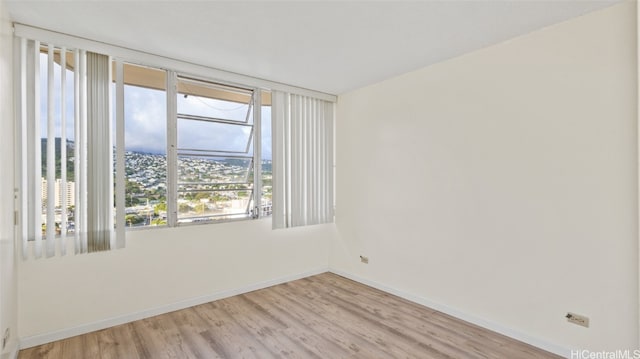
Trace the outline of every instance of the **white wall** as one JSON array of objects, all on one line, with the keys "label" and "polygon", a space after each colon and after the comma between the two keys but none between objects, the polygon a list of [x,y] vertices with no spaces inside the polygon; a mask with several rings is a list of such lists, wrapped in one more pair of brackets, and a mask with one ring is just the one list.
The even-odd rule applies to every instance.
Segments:
[{"label": "white wall", "polygon": [[306,274],[326,271],[328,264],[328,242],[335,234],[334,224],[272,231],[270,219],[167,229],[153,229],[128,232],[126,248],[114,251],[20,262],[19,269],[19,310],[20,336],[27,346],[137,318],[143,314],[157,314],[163,311],[210,300],[222,294],[235,293],[234,290],[268,284]]},{"label": "white wall", "polygon": [[2,166],[0,181],[0,341],[6,329],[10,327],[11,339],[5,349],[1,350],[3,359],[10,356],[11,352],[17,348],[17,304],[16,271],[14,259],[13,194],[13,95],[12,67],[13,53],[13,45],[12,26],[4,2],[0,1],[0,117],[2,121],[2,131],[0,131],[0,162]]},{"label": "white wall", "polygon": [[[596,12],[488,48],[339,96],[337,135],[337,236],[331,249],[329,265],[333,269],[444,308],[553,349],[571,348],[598,349],[638,348],[638,266],[636,114],[636,5],[629,2]],[[592,320],[588,329],[568,323],[563,316],[569,311],[586,315]],[[369,255],[369,265],[361,264],[358,255]]]}]

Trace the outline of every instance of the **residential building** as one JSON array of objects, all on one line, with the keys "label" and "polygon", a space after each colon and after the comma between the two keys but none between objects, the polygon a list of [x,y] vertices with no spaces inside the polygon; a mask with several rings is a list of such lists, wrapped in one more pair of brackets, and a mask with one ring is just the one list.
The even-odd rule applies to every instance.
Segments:
[{"label": "residential building", "polygon": [[[67,181],[66,184],[66,201],[65,203],[66,207],[72,207],[75,203],[75,181]],[[64,190],[61,179],[56,179],[55,184],[54,203],[56,208],[62,208],[62,194]],[[47,181],[44,177],[41,180],[42,191],[42,195],[43,203],[48,199],[48,190]]]}]

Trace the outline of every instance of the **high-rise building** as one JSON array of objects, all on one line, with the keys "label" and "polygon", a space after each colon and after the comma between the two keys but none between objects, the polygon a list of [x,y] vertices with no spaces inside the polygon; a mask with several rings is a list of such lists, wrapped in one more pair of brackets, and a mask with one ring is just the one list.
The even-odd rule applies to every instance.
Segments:
[{"label": "high-rise building", "polygon": [[[71,181],[66,181],[66,207],[75,206],[75,182]],[[54,195],[54,204],[56,208],[62,207],[62,202],[63,184],[61,179],[56,179],[54,187],[55,192]],[[48,198],[48,191],[47,180],[43,177],[41,180],[42,199],[44,203]]]}]

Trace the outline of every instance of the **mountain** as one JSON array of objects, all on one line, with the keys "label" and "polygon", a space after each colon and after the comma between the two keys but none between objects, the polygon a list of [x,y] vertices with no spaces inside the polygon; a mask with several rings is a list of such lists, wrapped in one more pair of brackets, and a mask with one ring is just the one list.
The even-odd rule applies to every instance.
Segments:
[{"label": "mountain", "polygon": [[[127,176],[131,175],[135,172],[137,172],[135,166],[141,165],[133,159],[141,156],[148,159],[148,161],[158,161],[162,162],[167,160],[164,158],[157,159],[158,156],[165,157],[161,155],[157,155],[140,152],[127,152],[126,157]],[[75,145],[74,141],[66,140],[67,158],[67,181],[74,181],[74,153]],[[55,154],[56,178],[61,178],[60,172],[61,156],[61,138],[55,138]],[[43,138],[41,141],[41,156],[42,176],[46,178],[47,170],[46,166],[47,139]],[[244,161],[236,159],[229,159],[218,161],[229,166],[244,166]],[[262,160],[262,169],[263,173],[271,174],[272,166],[271,160]],[[139,168],[140,171],[145,172],[149,168]],[[159,168],[166,168],[166,165],[159,164]]]},{"label": "mountain", "polygon": [[[74,181],[74,150],[75,146],[73,141],[66,140],[66,144],[67,166],[67,181]],[[61,178],[61,138],[55,138],[55,154],[56,178]],[[41,141],[41,154],[42,176],[46,178],[47,172],[47,139],[45,137]]]}]

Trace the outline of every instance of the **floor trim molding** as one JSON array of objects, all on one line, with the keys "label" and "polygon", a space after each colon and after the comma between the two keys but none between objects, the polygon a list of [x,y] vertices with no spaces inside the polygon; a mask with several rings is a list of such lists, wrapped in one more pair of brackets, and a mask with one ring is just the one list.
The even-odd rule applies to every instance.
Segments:
[{"label": "floor trim molding", "polygon": [[85,324],[52,332],[21,338],[19,345],[19,349],[24,349],[71,337],[88,333],[99,330],[174,311],[245,293],[265,288],[303,278],[323,273],[329,271],[328,267],[322,267],[291,275],[284,276],[244,286],[239,288],[218,292],[211,294],[184,300],[158,307],[115,317]]},{"label": "floor trim molding", "polygon": [[466,313],[455,308],[432,301],[426,298],[402,291],[381,283],[374,281],[336,269],[330,268],[330,272],[383,291],[397,296],[415,303],[431,308],[454,317],[520,341],[566,358],[570,357],[571,353],[570,349],[536,338],[513,329]]}]

